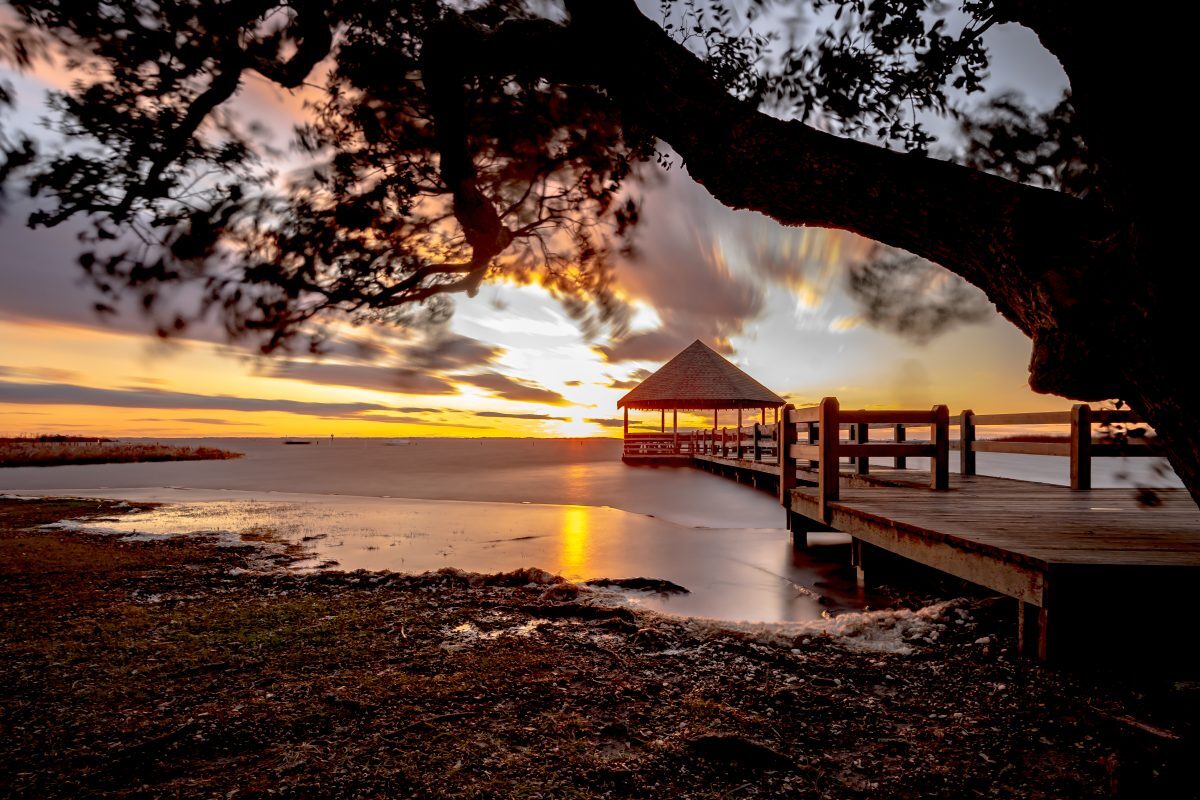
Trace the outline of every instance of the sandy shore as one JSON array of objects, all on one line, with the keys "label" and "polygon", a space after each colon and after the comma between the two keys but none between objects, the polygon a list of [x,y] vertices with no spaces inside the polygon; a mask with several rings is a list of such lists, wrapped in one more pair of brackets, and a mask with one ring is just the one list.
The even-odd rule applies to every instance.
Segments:
[{"label": "sandy shore", "polygon": [[[189,537],[129,540],[37,526],[69,518],[118,516],[132,507],[122,502],[0,499],[0,795],[28,797],[291,796],[540,797],[1193,797],[1200,686],[1178,679],[1130,680],[1051,671],[1012,658],[1011,608],[991,600],[943,604],[920,618],[906,611],[859,623],[854,635],[767,636],[635,611],[606,595],[533,570],[486,577],[451,571],[417,576],[361,572],[300,575],[270,566],[295,556],[277,547]],[[871,650],[871,624],[901,632],[905,653]]]}]

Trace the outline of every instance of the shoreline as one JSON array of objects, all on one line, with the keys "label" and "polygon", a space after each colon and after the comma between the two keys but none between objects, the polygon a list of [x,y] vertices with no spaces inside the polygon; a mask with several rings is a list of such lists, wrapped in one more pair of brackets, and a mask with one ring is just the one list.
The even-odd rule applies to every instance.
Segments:
[{"label": "shoreline", "polygon": [[0,653],[6,696],[0,703],[0,751],[10,769],[0,780],[0,793],[15,796],[261,795],[269,790],[324,796],[408,793],[418,797],[543,796],[954,797],[1176,796],[1192,779],[1200,685],[1180,681],[1138,684],[1053,671],[1015,659],[1008,615],[992,600],[938,616],[939,635],[916,642],[909,654],[853,651],[835,636],[774,640],[609,604],[600,593],[533,570],[488,576],[451,571],[413,575],[379,572],[253,573],[251,561],[265,551],[252,543],[234,548],[188,535],[150,542],[36,527],[71,517],[107,518],[128,511],[114,501],[0,500]]}]

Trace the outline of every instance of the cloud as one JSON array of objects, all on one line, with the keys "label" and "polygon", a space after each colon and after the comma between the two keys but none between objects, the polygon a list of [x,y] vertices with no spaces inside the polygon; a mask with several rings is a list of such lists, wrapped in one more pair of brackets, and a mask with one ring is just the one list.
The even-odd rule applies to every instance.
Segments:
[{"label": "cloud", "polygon": [[276,412],[341,418],[372,411],[392,412],[392,407],[375,403],[341,403],[297,401],[282,399],[248,398],[224,395],[204,395],[148,389],[104,389],[71,384],[39,383],[22,383],[0,380],[0,403],[46,405],[76,405],[109,407],[243,411],[248,412]]},{"label": "cloud", "polygon": [[531,382],[524,382],[494,371],[467,375],[455,375],[453,380],[485,389],[497,396],[514,401],[538,403],[553,405],[566,405],[570,402],[562,394]]},{"label": "cloud", "polygon": [[263,374],[267,377],[297,380],[317,384],[343,386],[393,393],[427,395],[449,395],[457,393],[457,389],[450,382],[439,376],[422,371],[405,367],[390,367],[365,364],[343,364],[286,360],[266,362]]},{"label": "cloud", "polygon": [[482,411],[478,412],[474,412],[474,416],[480,417],[531,420],[556,421],[567,422],[571,421],[571,418],[534,413],[513,413],[490,411]]},{"label": "cloud", "polygon": [[71,380],[79,377],[79,373],[75,371],[49,367],[19,367],[4,365],[0,365],[0,376],[26,378],[38,380],[58,381]]},{"label": "cloud", "polygon": [[682,172],[672,172],[660,186],[648,190],[644,199],[643,222],[637,230],[637,255],[618,264],[614,278],[622,293],[653,308],[661,323],[656,329],[632,331],[596,348],[610,363],[632,360],[665,361],[699,337],[720,352],[730,353],[729,338],[741,332],[746,322],[760,316],[765,309],[765,288],[750,276],[731,271],[715,238],[716,232],[729,226],[732,214]]},{"label": "cloud", "polygon": [[[394,416],[378,412],[370,412],[356,415],[352,418],[356,421],[364,421],[395,424],[418,425],[437,427],[446,427],[491,430],[492,426],[453,421],[429,420],[423,418],[406,415]],[[324,419],[345,419],[343,416],[324,417]]]},{"label": "cloud", "polygon": [[577,387],[582,385],[584,381],[578,380],[568,380],[563,382],[564,386],[571,387]]},{"label": "cloud", "polygon": [[622,428],[624,424],[624,420],[620,418],[585,418],[584,422],[600,425],[605,427]]},{"label": "cloud", "polygon": [[637,255],[618,264],[614,277],[623,294],[654,309],[659,321],[657,327],[632,331],[596,348],[608,362],[665,361],[698,338],[726,356],[732,353],[731,338],[743,333],[747,324],[765,315],[768,295],[782,291],[795,295],[797,302],[813,307],[822,305],[843,274],[843,265],[863,260],[876,251],[877,244],[843,231],[784,227],[758,214],[725,208],[681,170],[669,173],[663,183],[645,193],[642,224],[637,228]]},{"label": "cloud", "polygon": [[410,332],[379,329],[371,333],[345,335],[331,342],[329,355],[337,361],[287,359],[265,360],[260,363],[260,373],[268,377],[298,380],[316,384],[344,386],[394,393],[428,395],[456,395],[459,390],[444,376],[447,372],[476,368],[490,364],[502,354],[502,348],[438,327],[409,340]]},{"label": "cloud", "polygon": [[134,418],[129,421],[147,422],[190,423],[213,425],[246,426],[258,426],[260,423],[227,420],[215,418],[199,418],[195,417],[183,418],[162,418],[144,417],[142,418]]},{"label": "cloud", "polygon": [[610,381],[607,385],[610,388],[628,390],[634,388],[652,374],[651,370],[643,368],[638,368],[631,373],[629,378],[625,380],[618,380],[609,375]]},{"label": "cloud", "polygon": [[419,341],[399,349],[396,356],[406,367],[428,371],[443,371],[469,369],[491,363],[502,354],[503,348],[439,328]]}]

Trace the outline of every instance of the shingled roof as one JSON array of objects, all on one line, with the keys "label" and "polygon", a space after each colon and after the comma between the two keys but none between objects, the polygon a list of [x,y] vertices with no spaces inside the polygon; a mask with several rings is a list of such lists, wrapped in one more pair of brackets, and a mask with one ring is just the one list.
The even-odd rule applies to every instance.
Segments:
[{"label": "shingled roof", "polygon": [[784,400],[697,339],[619,400],[616,406],[640,409],[655,409],[672,408],[687,409],[776,407],[784,404]]}]

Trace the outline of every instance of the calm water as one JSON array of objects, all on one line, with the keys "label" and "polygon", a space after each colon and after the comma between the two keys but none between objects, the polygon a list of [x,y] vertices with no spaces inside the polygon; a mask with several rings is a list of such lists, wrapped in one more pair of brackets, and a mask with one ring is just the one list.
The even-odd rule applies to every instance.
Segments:
[{"label": "calm water", "polygon": [[[692,468],[630,468],[619,461],[620,443],[613,440],[414,440],[347,439],[289,446],[275,439],[204,439],[177,442],[225,447],[247,454],[239,460],[7,469],[0,473],[0,491],[27,494],[69,494],[171,502],[169,507],[107,525],[124,531],[175,533],[202,530],[244,531],[269,528],[313,551],[312,564],[336,561],[341,568],[383,568],[415,572],[447,566],[490,572],[534,565],[572,579],[643,576],[669,579],[691,589],[691,594],[668,598],[636,594],[637,601],[662,610],[729,620],[781,622],[817,619],[824,611],[868,606],[875,599],[861,592],[845,564],[845,539],[835,533],[808,554],[793,555],[778,502],[766,494]],[[980,472],[1065,484],[1066,459],[980,453]],[[1151,482],[1147,461],[1094,461],[1095,486],[1132,485],[1118,472],[1136,467],[1135,481]]]}]

